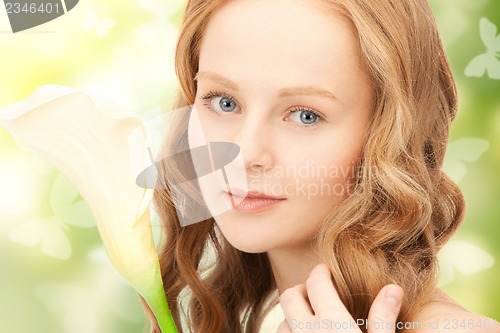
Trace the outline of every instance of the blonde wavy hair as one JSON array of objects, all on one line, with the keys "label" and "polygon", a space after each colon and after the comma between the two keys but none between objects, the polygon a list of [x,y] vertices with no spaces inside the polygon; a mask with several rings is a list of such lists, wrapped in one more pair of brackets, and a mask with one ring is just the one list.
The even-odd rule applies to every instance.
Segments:
[{"label": "blonde wavy hair", "polygon": [[[353,317],[366,319],[374,297],[385,284],[396,283],[404,289],[405,296],[398,320],[408,321],[415,317],[423,306],[431,300],[436,288],[438,272],[437,253],[462,222],[465,206],[461,190],[441,171],[448,140],[450,125],[457,112],[457,96],[455,83],[427,0],[314,0],[326,2],[350,20],[357,31],[363,64],[370,76],[375,96],[372,120],[359,164],[360,173],[353,192],[327,215],[313,244],[317,253],[330,267],[333,282],[343,302]],[[164,240],[159,253],[166,295],[177,326],[181,332],[182,290],[189,291],[187,317],[190,330],[200,333],[256,333],[266,314],[278,301],[277,289],[266,253],[244,253],[231,246],[220,233],[213,218],[190,226],[180,227],[171,193],[168,189],[155,191],[155,202],[164,226]],[[194,104],[196,89],[194,78],[198,70],[200,43],[210,16],[228,0],[189,0],[177,43],[176,70],[180,84],[176,108]],[[181,151],[187,148],[187,119],[180,118],[167,140],[166,151]],[[151,321],[151,332],[160,332],[154,317],[145,305]],[[203,256],[210,250],[214,251],[216,260],[206,264]],[[165,173],[176,173],[175,167],[164,164]]]}]

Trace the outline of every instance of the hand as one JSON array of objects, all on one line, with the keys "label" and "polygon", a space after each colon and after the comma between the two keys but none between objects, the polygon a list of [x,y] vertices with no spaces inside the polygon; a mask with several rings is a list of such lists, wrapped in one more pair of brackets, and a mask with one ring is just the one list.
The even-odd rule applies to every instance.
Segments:
[{"label": "hand", "polygon": [[[277,333],[319,333],[345,332],[360,333],[360,329],[340,299],[331,281],[329,268],[324,264],[320,264],[313,269],[305,284],[297,285],[284,291],[280,296],[280,303],[286,319],[278,327]],[[394,333],[403,295],[402,289],[396,285],[386,285],[378,294],[371,306],[367,321],[357,322],[368,328],[368,333]]]}]

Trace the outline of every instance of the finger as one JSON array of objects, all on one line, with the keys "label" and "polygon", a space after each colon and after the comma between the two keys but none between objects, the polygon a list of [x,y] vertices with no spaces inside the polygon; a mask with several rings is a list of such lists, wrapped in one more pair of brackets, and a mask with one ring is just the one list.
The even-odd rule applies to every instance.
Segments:
[{"label": "finger", "polygon": [[279,301],[286,319],[289,324],[293,321],[299,321],[302,319],[312,317],[313,313],[308,300],[307,295],[305,284],[301,284],[285,290],[280,296]]},{"label": "finger", "polygon": [[331,280],[331,274],[327,264],[320,264],[312,270],[309,277],[306,282],[307,291],[311,306],[316,316],[320,317],[320,318],[333,319],[343,325],[349,325],[354,320],[339,297],[337,292]]},{"label": "finger", "polygon": [[277,332],[275,333],[292,333],[292,331],[289,326],[286,320],[282,321],[284,322],[281,322],[277,329]]},{"label": "finger", "polygon": [[368,317],[367,328],[368,333],[394,333],[396,326],[396,321],[400,310],[403,297],[403,290],[397,285],[392,284],[383,287],[375,299],[370,309]]}]

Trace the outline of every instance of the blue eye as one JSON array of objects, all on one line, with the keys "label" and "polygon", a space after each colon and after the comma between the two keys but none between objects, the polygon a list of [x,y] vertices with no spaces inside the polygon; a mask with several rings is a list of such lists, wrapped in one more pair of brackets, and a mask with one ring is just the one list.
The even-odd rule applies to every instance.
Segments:
[{"label": "blue eye", "polygon": [[312,124],[316,122],[318,118],[319,117],[315,114],[311,112],[307,111],[304,111],[300,113],[301,122],[305,124]]},{"label": "blue eye", "polygon": [[218,104],[218,106],[223,112],[230,112],[236,109],[237,105],[236,105],[235,101],[230,98],[226,97],[219,97],[213,99],[212,104]]},{"label": "blue eye", "polygon": [[313,126],[317,124],[322,118],[315,112],[311,110],[297,109],[299,110],[294,110],[290,111],[290,115],[291,119],[297,123],[302,126]]},{"label": "blue eye", "polygon": [[201,100],[204,101],[204,106],[211,111],[217,113],[231,113],[239,109],[238,105],[234,98],[229,95],[219,92],[210,92],[207,94],[200,97]]}]

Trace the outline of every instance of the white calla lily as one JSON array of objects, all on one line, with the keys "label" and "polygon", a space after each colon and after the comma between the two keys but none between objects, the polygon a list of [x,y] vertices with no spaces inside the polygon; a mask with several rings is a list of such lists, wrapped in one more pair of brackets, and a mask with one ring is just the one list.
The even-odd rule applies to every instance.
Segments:
[{"label": "white calla lily", "polygon": [[153,240],[149,211],[154,190],[140,188],[136,183],[136,176],[151,163],[148,152],[148,130],[141,118],[133,116],[114,118],[107,115],[115,113],[115,110],[98,108],[91,97],[87,94],[70,88],[55,86],[44,86],[37,89],[31,96],[20,102],[0,109],[0,125],[5,128],[22,143],[32,149],[57,168],[73,182],[90,206],[95,218],[102,239],[112,263],[119,272],[147,302],[155,314],[163,333],[177,332],[169,310],[164,291],[159,263]]}]

